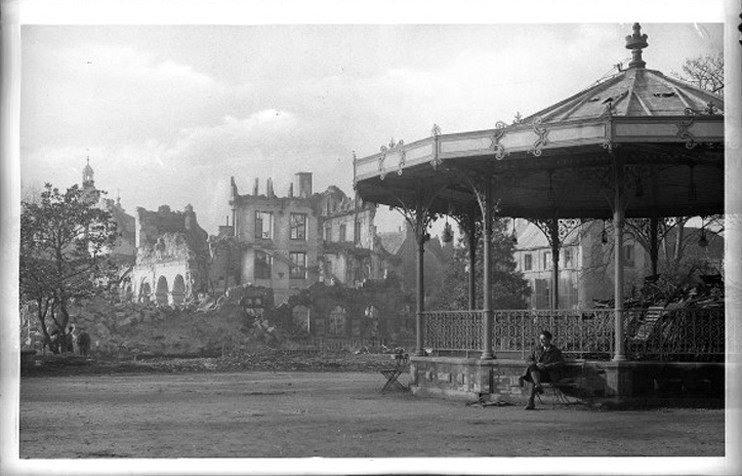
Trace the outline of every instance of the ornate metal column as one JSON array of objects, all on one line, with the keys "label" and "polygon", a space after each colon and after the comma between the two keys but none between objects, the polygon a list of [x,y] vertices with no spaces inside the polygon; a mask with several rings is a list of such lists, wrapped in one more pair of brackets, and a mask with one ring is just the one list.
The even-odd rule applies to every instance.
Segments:
[{"label": "ornate metal column", "polygon": [[481,216],[478,212],[476,204],[462,212],[454,212],[453,217],[460,227],[465,233],[467,238],[468,254],[468,294],[469,310],[476,310],[476,264],[477,244],[481,236],[481,228],[477,227],[477,222],[481,220]]},{"label": "ornate metal column", "polygon": [[[494,359],[492,344],[494,311],[492,301],[492,283],[491,250],[492,226],[495,209],[493,194],[493,172],[489,167],[485,170],[472,170],[455,168],[451,166],[449,170],[457,174],[476,197],[480,209],[482,220],[483,259],[484,263],[483,296],[483,338],[481,359]],[[473,283],[474,266],[472,266],[475,256],[470,253],[470,279]],[[470,233],[470,249],[475,249],[475,243],[473,239],[474,233]],[[470,288],[470,307],[474,297],[472,288]]]},{"label": "ornate metal column", "polygon": [[492,258],[491,254],[492,227],[494,206],[492,198],[492,179],[491,172],[485,176],[484,183],[484,203],[483,244],[484,273],[483,304],[484,323],[483,336],[484,342],[481,359],[493,359],[494,357],[492,346],[493,326],[492,289]]},{"label": "ornate metal column", "polygon": [[476,310],[476,248],[479,237],[476,231],[476,223],[472,220],[469,224],[467,233],[468,243],[468,253],[469,262],[468,283],[469,310]]},{"label": "ornate metal column", "polygon": [[550,295],[552,309],[558,309],[558,296],[559,288],[558,284],[559,278],[559,255],[562,244],[568,236],[582,225],[582,221],[578,219],[558,219],[558,212],[555,210],[553,219],[529,219],[529,221],[538,227],[547,238],[549,243],[552,255],[552,285]]},{"label": "ornate metal column", "polygon": [[551,309],[555,310],[559,308],[559,255],[561,246],[561,242],[559,236],[559,227],[558,212],[555,211],[550,232],[551,232],[552,273],[551,304]]},{"label": "ornate metal column", "polygon": [[425,231],[427,227],[425,216],[420,198],[419,186],[418,188],[415,218],[415,234],[417,245],[417,258],[416,262],[417,270],[417,288],[416,292],[417,296],[416,303],[416,346],[414,356],[424,356],[423,341],[423,335],[424,289],[424,245],[426,241],[426,237],[430,238]]},{"label": "ornate metal column", "polygon": [[621,361],[626,359],[624,346],[623,311],[624,289],[623,282],[624,278],[623,267],[623,234],[625,214],[624,179],[623,163],[620,159],[619,154],[614,152],[615,164],[613,213],[614,239],[614,288],[615,334],[614,361]]},{"label": "ornate metal column", "polygon": [[393,208],[400,212],[414,231],[417,246],[416,273],[417,278],[416,297],[416,345],[413,355],[418,356],[424,356],[424,321],[423,317],[425,309],[424,264],[424,245],[430,238],[427,229],[433,217],[430,211],[430,206],[437,192],[425,189],[419,181],[416,186],[414,205],[410,205],[400,198],[394,196],[401,206]]}]

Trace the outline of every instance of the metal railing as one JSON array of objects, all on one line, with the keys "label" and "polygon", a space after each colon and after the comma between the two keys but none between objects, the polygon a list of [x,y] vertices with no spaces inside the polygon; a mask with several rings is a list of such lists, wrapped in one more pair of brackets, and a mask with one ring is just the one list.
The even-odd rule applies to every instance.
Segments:
[{"label": "metal railing", "polygon": [[463,352],[468,356],[471,351],[479,352],[482,348],[483,324],[483,311],[437,311],[423,313],[424,348],[431,349],[440,352]]},{"label": "metal railing", "polygon": [[[704,309],[682,308],[672,309],[623,309],[624,340],[626,357],[633,360],[723,361],[724,349],[724,308]],[[494,310],[493,347],[495,352],[515,354],[525,357],[537,342],[540,330],[547,329],[555,336],[555,342],[567,357],[577,358],[607,359],[613,357],[615,337],[615,311],[611,309],[591,309],[583,310]],[[423,313],[424,325],[423,347],[438,353],[478,353],[483,347],[483,311],[436,311]]]}]

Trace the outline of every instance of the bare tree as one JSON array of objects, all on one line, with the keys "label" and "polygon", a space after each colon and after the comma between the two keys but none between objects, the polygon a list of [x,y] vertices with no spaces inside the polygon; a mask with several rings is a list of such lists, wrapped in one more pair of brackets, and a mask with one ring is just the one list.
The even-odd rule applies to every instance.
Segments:
[{"label": "bare tree", "polygon": [[682,73],[672,73],[677,78],[693,84],[702,89],[707,90],[723,96],[724,80],[724,55],[720,52],[715,54],[709,54],[692,58],[687,58],[682,67]]}]

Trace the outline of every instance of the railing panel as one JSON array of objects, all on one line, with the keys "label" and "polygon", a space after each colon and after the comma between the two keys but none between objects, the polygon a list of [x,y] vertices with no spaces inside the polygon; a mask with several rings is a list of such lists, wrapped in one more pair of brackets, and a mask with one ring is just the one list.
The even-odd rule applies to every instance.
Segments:
[{"label": "railing panel", "polygon": [[[623,309],[623,317],[626,358],[634,360],[675,360],[696,361],[723,360],[724,350],[724,309],[675,308]],[[614,356],[615,310],[602,308],[583,310],[494,310],[493,349],[497,352],[516,352],[525,357],[538,342],[538,334],[544,329],[549,330],[555,336],[555,342],[568,357],[579,358],[606,359]],[[483,347],[483,311],[437,311],[424,313],[424,347],[435,351],[462,352],[481,351]]]},{"label": "railing panel", "polygon": [[423,347],[437,351],[477,351],[483,348],[483,311],[437,311],[423,313],[424,322],[423,327]]}]

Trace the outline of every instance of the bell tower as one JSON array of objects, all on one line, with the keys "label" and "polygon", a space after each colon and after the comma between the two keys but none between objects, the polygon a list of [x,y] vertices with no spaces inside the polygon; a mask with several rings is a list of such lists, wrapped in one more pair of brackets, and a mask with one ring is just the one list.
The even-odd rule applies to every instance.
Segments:
[{"label": "bell tower", "polygon": [[97,202],[99,197],[94,183],[94,172],[89,162],[89,157],[88,155],[86,165],[83,170],[82,177],[82,183],[83,197],[88,201]]}]

